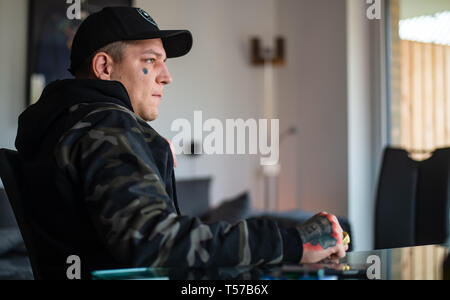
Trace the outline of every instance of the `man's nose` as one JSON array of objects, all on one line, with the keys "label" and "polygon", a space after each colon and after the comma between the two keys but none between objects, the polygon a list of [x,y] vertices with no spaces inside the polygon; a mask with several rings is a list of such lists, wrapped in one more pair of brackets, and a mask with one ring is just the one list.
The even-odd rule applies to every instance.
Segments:
[{"label": "man's nose", "polygon": [[159,74],[156,79],[157,81],[157,83],[164,85],[170,84],[172,82],[172,78],[165,63],[163,63],[161,68],[162,68]]}]

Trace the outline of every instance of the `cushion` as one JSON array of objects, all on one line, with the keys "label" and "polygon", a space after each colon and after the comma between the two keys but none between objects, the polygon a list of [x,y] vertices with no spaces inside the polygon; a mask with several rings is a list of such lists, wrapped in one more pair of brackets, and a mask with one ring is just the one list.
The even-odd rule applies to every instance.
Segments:
[{"label": "cushion", "polygon": [[225,221],[229,223],[234,224],[242,220],[247,218],[250,214],[251,207],[249,194],[246,192],[234,198],[226,201],[216,208],[210,210],[206,213],[201,216],[201,220],[206,223],[215,223],[221,221]]}]

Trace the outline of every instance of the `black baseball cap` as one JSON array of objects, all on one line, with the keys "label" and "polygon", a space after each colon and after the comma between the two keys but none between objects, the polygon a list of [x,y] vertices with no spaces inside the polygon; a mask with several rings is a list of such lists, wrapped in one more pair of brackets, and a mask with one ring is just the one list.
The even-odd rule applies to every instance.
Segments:
[{"label": "black baseball cap", "polygon": [[182,56],[186,54],[191,50],[193,42],[192,34],[187,30],[160,30],[157,24],[149,14],[140,8],[128,7],[107,7],[102,10],[87,17],[80,26],[73,40],[71,54],[71,65],[69,71],[72,73],[78,69],[90,56],[103,47],[111,43],[119,41],[142,40],[148,39],[161,38],[168,59]]}]

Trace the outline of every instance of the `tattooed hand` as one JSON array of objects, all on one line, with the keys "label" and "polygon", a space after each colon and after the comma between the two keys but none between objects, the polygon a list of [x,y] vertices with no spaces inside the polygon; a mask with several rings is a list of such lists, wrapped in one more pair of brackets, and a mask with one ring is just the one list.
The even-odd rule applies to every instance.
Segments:
[{"label": "tattooed hand", "polygon": [[303,254],[301,263],[316,263],[326,259],[337,263],[339,259],[344,258],[348,249],[348,245],[344,246],[342,241],[343,237],[343,231],[336,217],[325,212],[322,212],[307,221],[298,228],[303,244]]}]

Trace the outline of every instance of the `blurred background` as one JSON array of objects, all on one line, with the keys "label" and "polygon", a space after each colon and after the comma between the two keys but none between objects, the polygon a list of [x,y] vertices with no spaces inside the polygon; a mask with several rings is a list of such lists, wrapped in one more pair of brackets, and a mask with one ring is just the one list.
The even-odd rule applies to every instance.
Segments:
[{"label": "blurred background", "polygon": [[[264,119],[267,115],[267,100],[271,103],[270,116],[279,119],[281,136],[279,171],[267,181],[267,173],[260,165],[260,157],[256,155],[179,155],[176,173],[178,181],[208,181],[208,186],[204,190],[210,207],[218,207],[226,200],[247,192],[252,210],[319,212],[326,211],[347,219],[351,225],[357,251],[374,248],[375,199],[383,152],[386,146],[397,146],[408,150],[415,159],[426,159],[433,150],[450,145],[450,0],[376,0],[371,5],[362,0],[137,0],[130,4],[145,9],[155,20],[161,29],[189,29],[194,35],[194,47],[186,57],[169,60],[167,64],[174,81],[166,88],[159,119],[150,124],[162,135],[170,139],[177,135],[170,128],[174,120],[184,118],[194,123],[194,111],[203,111],[203,119]],[[61,15],[70,5],[64,1],[0,0],[0,148],[14,149],[18,115],[38,98],[43,87],[53,79],[71,77],[69,73],[56,71],[68,67],[70,40],[80,21],[54,18],[45,5],[52,2]],[[252,38],[259,38],[262,48],[276,49],[276,37],[284,38],[284,59],[282,64],[259,65],[252,63]],[[106,4],[122,3],[120,1],[81,1],[82,17]],[[369,19],[373,9],[380,10],[381,19]]]}]

